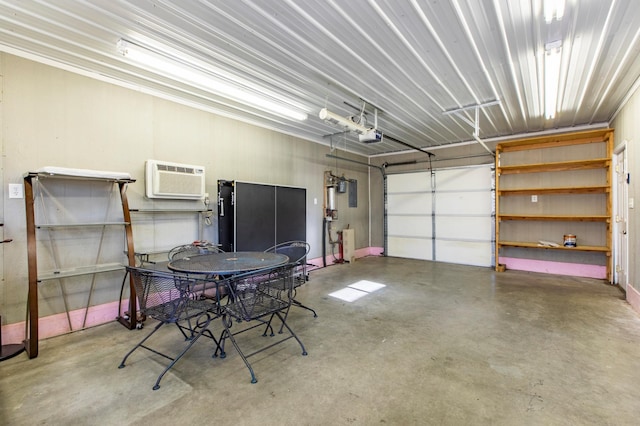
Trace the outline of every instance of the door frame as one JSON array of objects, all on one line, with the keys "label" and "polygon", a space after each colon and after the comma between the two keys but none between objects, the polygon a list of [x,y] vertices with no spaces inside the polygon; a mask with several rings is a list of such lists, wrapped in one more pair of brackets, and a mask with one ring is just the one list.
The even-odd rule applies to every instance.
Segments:
[{"label": "door frame", "polygon": [[[612,184],[613,198],[612,202],[613,206],[612,254],[613,270],[613,284],[618,284],[625,292],[629,281],[629,253],[628,218],[629,214],[628,207],[628,178],[629,174],[628,167],[628,141],[624,140],[621,144],[615,147],[613,154],[613,168],[614,178]],[[622,184],[619,183],[617,170],[621,165],[622,171],[626,176]]]}]

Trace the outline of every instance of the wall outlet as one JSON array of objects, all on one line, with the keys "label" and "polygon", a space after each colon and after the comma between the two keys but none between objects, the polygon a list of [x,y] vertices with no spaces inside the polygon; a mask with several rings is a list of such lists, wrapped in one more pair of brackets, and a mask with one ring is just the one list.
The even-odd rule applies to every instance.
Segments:
[{"label": "wall outlet", "polygon": [[538,202],[538,196],[536,195],[532,195],[531,198],[531,202],[536,203]]},{"label": "wall outlet", "polygon": [[8,185],[9,193],[9,198],[22,198],[24,197],[23,190],[23,185],[21,184],[10,184]]}]

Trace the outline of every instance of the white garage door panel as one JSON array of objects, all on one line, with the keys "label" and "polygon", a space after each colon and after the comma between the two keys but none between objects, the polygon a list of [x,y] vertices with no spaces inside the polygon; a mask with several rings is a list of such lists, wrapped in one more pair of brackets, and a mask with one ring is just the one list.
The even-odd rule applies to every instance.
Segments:
[{"label": "white garage door panel", "polygon": [[465,190],[472,190],[491,189],[491,171],[490,167],[485,166],[481,167],[473,167],[456,169],[440,170],[436,171],[436,186],[438,191]]},{"label": "white garage door panel", "polygon": [[403,194],[388,194],[388,215],[397,214],[426,214],[430,215],[432,210],[431,193],[426,194],[424,193],[408,193]]},{"label": "white garage door panel", "polygon": [[436,196],[436,214],[486,214],[492,212],[492,197],[489,191],[480,191],[476,192],[456,192],[442,193],[438,192]]},{"label": "white garage door panel", "polygon": [[389,193],[394,192],[417,191],[430,192],[431,190],[430,176],[429,172],[420,172],[416,173],[411,173],[391,175],[387,175],[387,182]]},{"label": "white garage door panel", "polygon": [[491,242],[492,238],[492,217],[436,217],[436,238],[470,240]]},{"label": "white garage door panel", "polygon": [[464,264],[478,266],[490,267],[492,263],[491,253],[492,249],[491,243],[477,242],[468,242],[444,241],[436,240],[436,261],[438,261],[461,264],[461,259],[464,259]]},{"label": "white garage door panel", "polygon": [[430,226],[425,226],[425,223],[430,223],[432,219],[430,215],[428,216],[399,216],[389,217],[388,226],[388,236],[395,236],[422,237],[431,238],[432,235]]},{"label": "white garage door panel", "polygon": [[432,244],[431,239],[405,238],[401,237],[390,237],[388,239],[388,245],[389,255],[399,257],[415,259],[430,260],[432,259]]},{"label": "white garage door panel", "polygon": [[[401,257],[432,260],[434,256],[432,252],[435,248],[435,259],[440,261],[481,266],[491,266],[492,261],[493,217],[492,177],[491,165],[484,165],[434,171],[433,199],[430,172],[408,173],[387,176],[387,247],[388,255]],[[435,205],[435,231],[430,211]]]}]

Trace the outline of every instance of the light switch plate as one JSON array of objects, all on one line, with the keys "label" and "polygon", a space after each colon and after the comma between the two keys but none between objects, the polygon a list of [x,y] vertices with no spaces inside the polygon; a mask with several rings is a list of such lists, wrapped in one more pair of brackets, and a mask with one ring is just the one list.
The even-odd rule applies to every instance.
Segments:
[{"label": "light switch plate", "polygon": [[538,196],[536,195],[532,195],[531,198],[531,202],[535,203],[538,202]]},{"label": "light switch plate", "polygon": [[631,209],[635,208],[634,207],[634,198],[629,198],[628,201],[628,207]]},{"label": "light switch plate", "polygon": [[22,184],[10,184],[8,185],[9,193],[9,198],[22,198],[24,197]]}]

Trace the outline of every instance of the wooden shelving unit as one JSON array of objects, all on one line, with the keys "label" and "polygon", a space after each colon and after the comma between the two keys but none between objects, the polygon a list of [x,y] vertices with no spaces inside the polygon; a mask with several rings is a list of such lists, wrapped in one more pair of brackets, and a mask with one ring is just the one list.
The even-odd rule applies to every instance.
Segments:
[{"label": "wooden shelving unit", "polygon": [[[563,254],[586,252],[599,253],[605,256],[607,280],[612,281],[611,257],[612,235],[611,165],[613,141],[613,129],[603,129],[591,131],[520,140],[497,144],[496,152],[496,270],[504,270],[499,263],[499,257],[506,247],[514,247],[524,249],[553,250]],[[577,247],[564,247],[561,240],[562,234],[551,234],[553,226],[567,230],[580,226],[592,226],[594,231],[578,237]],[[538,241],[554,241],[559,243],[558,247],[546,245]],[[532,241],[532,235],[539,235],[536,241]],[[570,186],[567,182],[576,183]],[[585,244],[580,243],[581,237]]]},{"label": "wooden shelving unit", "polygon": [[[110,176],[108,172],[97,172],[75,169],[46,168],[41,171],[27,173],[24,177],[28,260],[28,294],[25,348],[30,359],[38,356],[39,326],[39,284],[45,281],[58,280],[66,308],[66,297],[63,280],[71,277],[90,276],[93,285],[96,274],[120,270],[124,271],[123,262],[99,262],[102,257],[103,239],[108,228],[115,227],[123,228],[125,232],[125,240],[128,264],[135,267],[135,261],[131,221],[126,193],[126,185],[136,181],[121,174]],[[62,223],[46,223],[47,219],[43,213],[48,202],[54,200],[50,186],[61,185],[70,181],[79,181],[85,184],[98,183],[114,190],[113,185],[117,186],[122,208],[123,221],[83,222],[73,222],[73,214],[65,218],[70,221]],[[81,232],[81,229],[97,229],[96,233],[100,235],[95,263],[62,267],[55,240],[50,233]],[[44,249],[37,236],[38,232],[48,232],[48,253],[55,261],[55,266],[49,270],[38,270],[38,251]],[[130,278],[129,312],[136,312],[137,308],[135,289]],[[52,210],[59,211],[65,204],[64,196],[55,200],[57,204],[50,206]],[[121,323],[130,329],[135,328],[135,323],[123,318],[117,318]],[[87,209],[95,208],[95,204],[90,202],[83,205]],[[40,201],[40,212],[36,207],[36,201]],[[112,194],[110,189],[105,189],[104,193]],[[80,217],[82,212],[75,211]],[[88,310],[91,295],[89,293]]]}]

